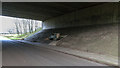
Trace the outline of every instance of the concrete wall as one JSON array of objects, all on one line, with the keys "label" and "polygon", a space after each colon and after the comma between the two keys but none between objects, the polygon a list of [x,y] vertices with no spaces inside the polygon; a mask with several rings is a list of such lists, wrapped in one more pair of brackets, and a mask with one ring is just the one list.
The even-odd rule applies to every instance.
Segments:
[{"label": "concrete wall", "polygon": [[60,16],[50,19],[47,20],[43,22],[44,29],[58,28],[69,27],[80,26],[87,25],[102,24],[117,23],[117,19],[116,21],[118,14],[118,3],[105,3],[100,5],[99,5],[83,9],[70,13]]},{"label": "concrete wall", "polygon": [[[61,33],[61,35],[67,35],[67,37],[62,40],[58,46],[65,47],[69,48],[76,49],[89,52],[101,54],[114,56],[118,57],[118,24],[115,23],[118,23],[120,20],[120,14],[117,13],[120,11],[120,8],[119,11],[118,10],[118,5],[120,4],[116,3],[107,3],[100,5],[92,7],[91,7],[81,10],[71,13],[70,13],[57,17],[44,21],[43,25],[43,29],[44,28],[46,29],[42,31],[35,34],[34,35],[27,38],[25,40],[29,41],[33,41],[42,43],[46,43],[48,44],[53,41],[48,40],[44,40],[47,38],[53,33]],[[64,27],[73,27],[71,28],[62,28]],[[61,28],[59,29],[50,29],[52,28]],[[74,27],[76,26],[82,26],[84,27]],[[90,26],[83,26],[84,25],[92,25]],[[101,24],[103,25],[100,25]],[[105,24],[107,25],[104,25]]]},{"label": "concrete wall", "polygon": [[45,44],[48,44],[54,41],[50,40],[44,40],[49,37],[50,37],[52,33],[61,33],[61,35],[66,35],[68,36],[64,38],[57,43],[57,46],[64,47],[68,48],[75,49],[82,51],[94,53],[106,55],[119,57],[118,56],[118,24],[107,24],[105,25],[93,25],[89,26],[77,27],[64,28],[56,29],[46,29],[39,32],[31,36],[26,38],[25,40],[29,41],[38,42]]}]

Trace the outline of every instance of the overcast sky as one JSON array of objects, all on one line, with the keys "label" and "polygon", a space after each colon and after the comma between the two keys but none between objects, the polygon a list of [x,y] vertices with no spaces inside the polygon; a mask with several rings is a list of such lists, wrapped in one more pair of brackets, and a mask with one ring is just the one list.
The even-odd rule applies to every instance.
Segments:
[{"label": "overcast sky", "polygon": [[[8,30],[11,29],[15,29],[15,25],[14,24],[15,18],[13,17],[0,16],[0,33],[8,33]],[[42,27],[42,23],[40,26]],[[20,21],[22,18],[20,19],[19,17]],[[40,23],[42,22],[40,21],[39,21]]]}]

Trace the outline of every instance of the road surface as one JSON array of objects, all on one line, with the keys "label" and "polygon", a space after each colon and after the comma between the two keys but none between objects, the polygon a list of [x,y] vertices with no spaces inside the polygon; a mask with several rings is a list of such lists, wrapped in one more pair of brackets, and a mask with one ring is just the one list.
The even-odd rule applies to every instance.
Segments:
[{"label": "road surface", "polygon": [[94,62],[84,59],[80,58],[70,55],[54,51],[50,49],[40,46],[41,47],[35,46],[34,46],[23,43],[17,41],[9,40],[2,40],[2,65],[5,66],[105,66],[105,65]]},{"label": "road surface", "polygon": [[0,36],[0,40],[11,40],[5,37],[1,36]]}]

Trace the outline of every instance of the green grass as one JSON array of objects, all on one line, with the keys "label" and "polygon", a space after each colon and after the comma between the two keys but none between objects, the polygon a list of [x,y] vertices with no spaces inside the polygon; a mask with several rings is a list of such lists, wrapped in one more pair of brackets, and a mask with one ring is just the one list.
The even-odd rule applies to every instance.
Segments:
[{"label": "green grass", "polygon": [[42,30],[42,28],[40,28],[38,29],[32,33],[28,33],[28,35],[26,37],[30,36]]},{"label": "green grass", "polygon": [[35,31],[31,33],[28,33],[15,36],[4,36],[12,40],[20,40],[30,36],[40,31],[41,30],[43,29],[41,28],[40,28]]}]

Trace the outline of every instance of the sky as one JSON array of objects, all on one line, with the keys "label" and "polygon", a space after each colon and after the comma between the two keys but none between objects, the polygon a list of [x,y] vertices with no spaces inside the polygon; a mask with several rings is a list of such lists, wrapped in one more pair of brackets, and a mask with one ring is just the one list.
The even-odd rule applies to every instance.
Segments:
[{"label": "sky", "polygon": [[[0,33],[8,33],[9,28],[10,29],[13,29],[15,32],[15,26],[14,22],[16,18],[12,17],[2,16],[0,16]],[[41,28],[42,26],[42,21],[38,21],[41,23],[39,24]],[[24,18],[19,18],[21,20]]]}]

